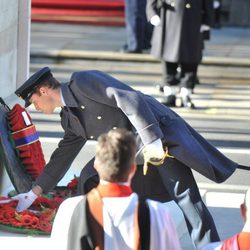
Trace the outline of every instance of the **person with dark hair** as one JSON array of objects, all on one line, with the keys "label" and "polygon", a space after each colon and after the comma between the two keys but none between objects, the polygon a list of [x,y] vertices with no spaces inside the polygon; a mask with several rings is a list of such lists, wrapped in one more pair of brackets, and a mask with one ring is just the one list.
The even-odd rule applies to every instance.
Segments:
[{"label": "person with dark hair", "polygon": [[[168,106],[176,106],[176,98],[178,94],[181,99],[181,106],[189,108],[193,108],[195,107],[191,99],[191,95],[196,85],[199,81],[197,75],[198,65],[200,64],[202,57],[202,51],[204,47],[204,39],[209,39],[208,35],[204,36],[204,34],[208,34],[213,18],[213,0],[189,0],[185,1],[181,0],[147,0],[147,6],[146,11],[148,19],[154,26],[152,38],[152,43],[151,54],[162,61],[162,78],[161,83],[156,86],[164,93],[165,97],[164,103]],[[180,72],[177,71],[178,67],[180,68]]]},{"label": "person with dark hair", "polygon": [[[200,249],[203,245],[213,241],[218,241],[219,237],[213,220],[201,197],[191,169],[197,171],[204,176],[218,183],[225,181],[235,170],[239,165],[229,159],[214,147],[177,114],[166,106],[161,104],[154,98],[134,89],[109,75],[100,71],[93,70],[74,72],[68,83],[62,83],[56,88],[48,87],[47,82],[54,78],[49,68],[45,67],[34,74],[21,86],[14,92],[25,101],[26,107],[32,103],[39,112],[52,113],[56,107],[61,107],[61,122],[65,133],[57,148],[52,154],[42,173],[36,180],[32,189],[26,193],[20,194],[16,197],[19,201],[17,210],[23,210],[30,206],[37,196],[54,188],[70,167],[74,159],[88,140],[96,140],[103,133],[115,128],[126,128],[134,134],[137,142],[137,163],[138,167],[131,183],[133,190],[141,196],[160,201],[174,200],[183,212],[190,235],[196,248]],[[99,183],[98,174],[93,166],[94,158],[83,167],[81,172],[78,190],[79,194],[85,194]],[[143,169],[143,156],[146,160]]]},{"label": "person with dark hair", "polygon": [[[87,218],[88,224],[82,227],[88,228],[90,237],[89,240],[92,244],[92,249],[105,249],[109,250],[116,249],[144,249],[167,249],[176,250],[181,249],[176,229],[166,205],[152,200],[145,200],[143,204],[147,206],[147,217],[143,218],[143,228],[140,220],[142,211],[141,204],[137,194],[132,192],[130,185],[131,180],[136,170],[136,164],[135,160],[136,150],[136,143],[134,134],[126,130],[117,128],[99,136],[97,144],[94,166],[98,173],[100,178],[100,184],[85,196],[70,198],[63,202],[60,206],[54,221],[51,239],[57,242],[57,249],[59,243],[62,250],[66,245],[68,250],[87,249],[82,246],[87,242],[82,240],[85,236],[79,228],[83,220],[83,216],[79,216],[86,207],[85,198],[89,208]],[[147,225],[150,230],[146,231]],[[72,230],[78,232],[73,234]]]}]

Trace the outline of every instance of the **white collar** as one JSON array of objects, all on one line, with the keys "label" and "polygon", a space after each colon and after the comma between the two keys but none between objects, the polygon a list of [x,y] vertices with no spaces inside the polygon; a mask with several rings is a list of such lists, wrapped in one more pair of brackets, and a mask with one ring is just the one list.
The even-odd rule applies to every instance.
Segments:
[{"label": "white collar", "polygon": [[[107,185],[107,184],[111,183],[113,183],[102,179],[100,179],[100,184]],[[130,186],[129,182],[114,182],[117,184],[121,185]]]},{"label": "white collar", "polygon": [[62,89],[60,87],[60,95],[63,108],[65,105],[66,107],[66,104],[64,98],[62,94]]}]

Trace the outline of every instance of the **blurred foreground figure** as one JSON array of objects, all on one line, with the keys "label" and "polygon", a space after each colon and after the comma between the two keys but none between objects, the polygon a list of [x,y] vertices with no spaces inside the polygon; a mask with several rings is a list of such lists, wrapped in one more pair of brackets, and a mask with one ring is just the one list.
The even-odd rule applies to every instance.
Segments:
[{"label": "blurred foreground figure", "polygon": [[204,247],[202,250],[249,250],[250,248],[250,189],[248,189],[245,195],[244,203],[240,205],[240,209],[242,218],[244,222],[244,226],[242,230],[239,234],[235,235],[230,238],[220,242],[211,243]]},{"label": "blurred foreground figure", "polygon": [[137,194],[132,191],[130,184],[132,178],[136,170],[135,153],[136,155],[136,142],[133,134],[124,129],[116,129],[102,135],[98,139],[94,166],[98,173],[100,178],[100,184],[86,195],[67,199],[60,207],[55,219],[52,232],[51,239],[56,242],[56,245],[61,244],[60,249],[74,250],[79,249],[87,249],[90,241],[92,249],[123,250],[144,249],[163,249],[180,250],[180,244],[175,227],[167,208],[166,204],[150,200],[140,200]]}]

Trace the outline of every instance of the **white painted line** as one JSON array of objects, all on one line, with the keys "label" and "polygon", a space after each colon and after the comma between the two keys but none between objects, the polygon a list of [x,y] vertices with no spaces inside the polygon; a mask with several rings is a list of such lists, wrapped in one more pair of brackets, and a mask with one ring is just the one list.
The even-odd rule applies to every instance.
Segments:
[{"label": "white painted line", "polygon": [[[40,141],[44,143],[58,143],[64,138],[52,137],[39,137]],[[96,143],[96,141],[90,140],[91,141],[87,141],[87,144],[91,145],[95,145]]]},{"label": "white painted line", "polygon": [[233,208],[239,208],[242,203],[243,203],[245,194],[230,193],[222,192],[206,192],[204,199],[205,204],[209,207],[214,207]]},{"label": "white painted line", "polygon": [[212,189],[218,191],[219,193],[221,189],[222,192],[226,190],[229,192],[245,193],[248,188],[250,188],[250,184],[249,186],[247,185],[224,184],[222,183],[204,183],[198,182],[197,184],[200,190],[204,189],[206,190],[210,190]]},{"label": "white painted line", "polygon": [[216,148],[223,153],[227,153],[242,154],[250,154],[250,149],[246,149],[230,148]]}]

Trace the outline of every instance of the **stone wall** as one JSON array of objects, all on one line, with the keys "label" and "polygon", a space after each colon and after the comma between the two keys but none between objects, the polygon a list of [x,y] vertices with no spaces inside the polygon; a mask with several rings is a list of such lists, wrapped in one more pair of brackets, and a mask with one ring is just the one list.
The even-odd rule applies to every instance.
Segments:
[{"label": "stone wall", "polygon": [[[29,70],[29,62],[30,18],[30,0],[0,0],[0,95],[11,108],[19,99],[14,94],[14,92],[19,85],[27,78]],[[0,194],[4,194],[13,187],[6,173],[1,156],[0,158]]]},{"label": "stone wall", "polygon": [[20,84],[20,82],[27,78],[28,73],[29,57],[29,39],[30,17],[30,0],[24,0],[20,1],[16,0],[1,0],[0,3],[0,90],[0,96],[7,101],[14,102],[15,97],[13,95],[14,91]]}]

